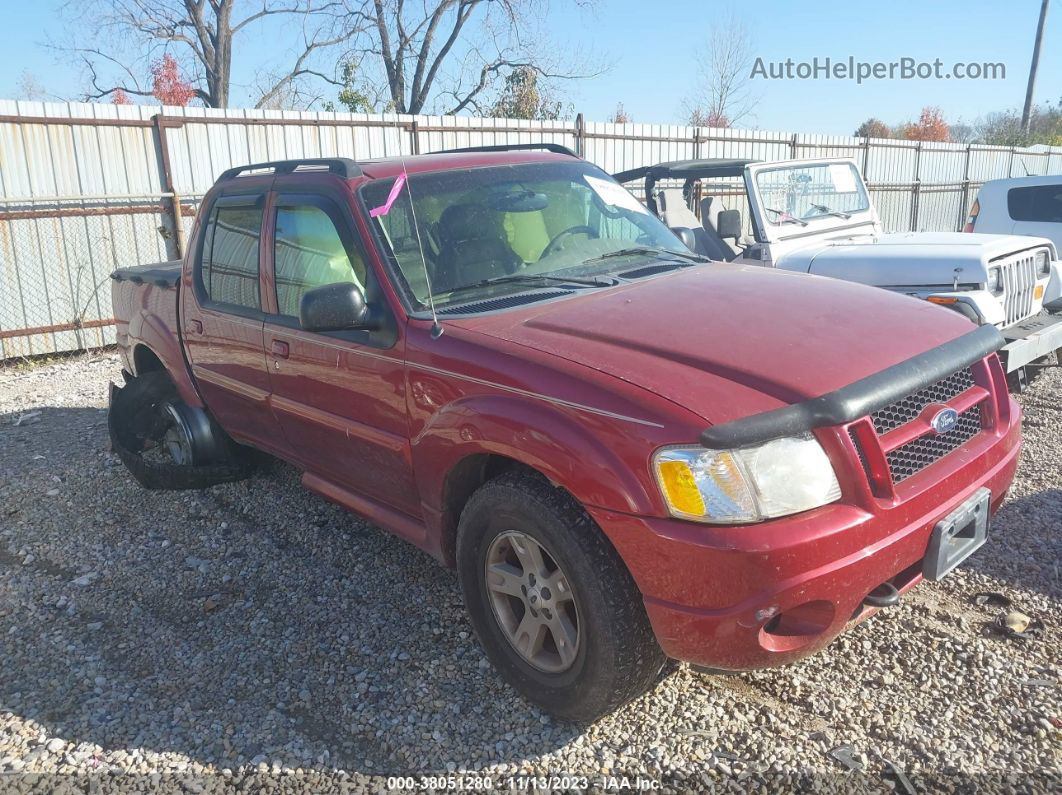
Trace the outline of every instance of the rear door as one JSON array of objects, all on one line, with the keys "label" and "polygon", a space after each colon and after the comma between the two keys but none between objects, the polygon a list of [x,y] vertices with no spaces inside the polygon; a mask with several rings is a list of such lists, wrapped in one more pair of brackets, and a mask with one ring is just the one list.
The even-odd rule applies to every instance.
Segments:
[{"label": "rear door", "polygon": [[[412,516],[420,515],[420,501],[413,479],[406,407],[403,350],[393,315],[357,236],[348,205],[339,191],[308,187],[278,193],[268,222],[273,232],[271,259],[275,304],[265,321],[265,341],[272,393],[271,403],[288,443],[304,467],[337,485]],[[322,333],[303,331],[298,320],[301,297],[308,289],[338,282],[355,282],[364,292],[367,303],[381,313],[383,327],[377,331],[354,330]]]},{"label": "rear door", "polygon": [[268,193],[268,181],[259,190],[219,196],[208,206],[197,241],[190,281],[183,283],[181,319],[186,351],[202,398],[218,422],[235,438],[279,453],[284,449],[276,445],[276,424],[269,409],[269,381],[263,346],[263,324],[261,272],[262,248],[262,227]]}]

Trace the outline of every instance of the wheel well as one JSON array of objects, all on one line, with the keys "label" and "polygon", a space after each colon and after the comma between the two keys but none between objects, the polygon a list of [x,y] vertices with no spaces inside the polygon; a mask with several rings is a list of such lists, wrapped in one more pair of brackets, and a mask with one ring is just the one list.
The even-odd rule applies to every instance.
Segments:
[{"label": "wheel well", "polygon": [[136,345],[133,354],[133,363],[136,375],[142,375],[143,373],[155,371],[164,371],[165,367],[157,355],[149,348],[145,345]]},{"label": "wheel well", "polygon": [[481,485],[506,472],[516,469],[532,469],[519,461],[498,454],[475,454],[462,459],[448,472],[443,489],[442,535],[441,547],[446,564],[452,567],[455,563],[456,533],[461,513],[469,498]]}]

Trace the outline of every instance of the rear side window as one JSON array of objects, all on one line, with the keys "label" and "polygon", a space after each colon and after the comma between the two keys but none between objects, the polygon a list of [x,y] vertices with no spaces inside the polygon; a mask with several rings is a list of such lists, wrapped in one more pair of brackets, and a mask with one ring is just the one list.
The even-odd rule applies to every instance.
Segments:
[{"label": "rear side window", "polygon": [[259,206],[215,206],[202,257],[201,270],[202,285],[209,301],[260,311],[261,305],[259,286],[259,247],[263,212]]},{"label": "rear side window", "polygon": [[274,264],[278,310],[280,315],[298,318],[301,299],[304,293],[317,287],[335,283],[352,282],[366,293],[366,267],[359,254],[344,243],[333,215],[315,203],[292,203],[277,207]]},{"label": "rear side window", "polygon": [[1062,223],[1062,184],[1013,188],[1008,191],[1008,208],[1010,217],[1016,221],[1024,221],[1058,223]]}]

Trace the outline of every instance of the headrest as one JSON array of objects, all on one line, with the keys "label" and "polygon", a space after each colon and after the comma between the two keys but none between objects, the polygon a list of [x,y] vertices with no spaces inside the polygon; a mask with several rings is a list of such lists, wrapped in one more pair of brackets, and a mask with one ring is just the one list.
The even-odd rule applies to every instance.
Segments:
[{"label": "headrest", "polygon": [[439,234],[444,244],[452,244],[479,238],[490,237],[490,230],[494,228],[496,222],[495,213],[482,205],[474,204],[458,204],[447,207],[442,213],[439,219],[438,226]]}]

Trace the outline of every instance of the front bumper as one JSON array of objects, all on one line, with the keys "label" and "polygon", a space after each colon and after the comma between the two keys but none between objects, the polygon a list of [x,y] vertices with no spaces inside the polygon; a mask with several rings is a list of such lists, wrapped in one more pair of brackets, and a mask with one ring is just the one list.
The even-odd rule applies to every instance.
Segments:
[{"label": "front bumper", "polygon": [[1043,312],[1000,331],[1008,341],[1001,351],[1005,369],[1009,373],[1017,370],[1035,360],[1048,355],[1062,347],[1062,316]]},{"label": "front bumper", "polygon": [[719,669],[746,670],[787,664],[820,650],[849,625],[876,611],[862,604],[868,593],[887,581],[902,593],[922,581],[922,564],[934,525],[982,486],[991,490],[992,510],[998,508],[1014,476],[1020,448],[1020,417],[1015,405],[1013,425],[987,449],[950,469],[939,462],[938,479],[915,496],[881,510],[840,503],[782,519],[744,527],[707,526],[676,520],[633,516],[592,508],[590,512],[623,557],[642,592],[646,610],[660,646],[669,657]]}]

